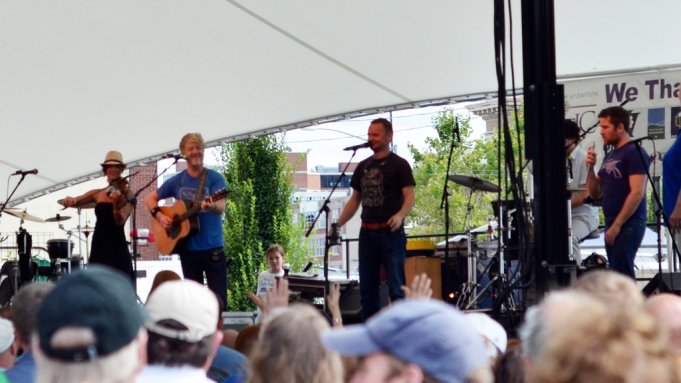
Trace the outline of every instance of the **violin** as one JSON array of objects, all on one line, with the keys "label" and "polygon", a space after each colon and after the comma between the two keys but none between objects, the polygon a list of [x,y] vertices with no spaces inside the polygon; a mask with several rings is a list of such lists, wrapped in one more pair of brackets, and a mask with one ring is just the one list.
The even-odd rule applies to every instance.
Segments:
[{"label": "violin", "polygon": [[120,177],[111,181],[109,185],[105,190],[105,192],[110,198],[113,191],[118,191],[120,194],[119,198],[114,202],[114,209],[115,211],[119,210],[124,207],[127,203],[126,198],[129,188],[129,183],[127,177]]}]

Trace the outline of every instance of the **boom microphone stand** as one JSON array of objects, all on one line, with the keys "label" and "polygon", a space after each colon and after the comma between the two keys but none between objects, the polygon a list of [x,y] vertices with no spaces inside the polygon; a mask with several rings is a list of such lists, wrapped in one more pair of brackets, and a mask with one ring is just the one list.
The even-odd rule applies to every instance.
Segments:
[{"label": "boom microphone stand", "polygon": [[324,218],[327,223],[325,226],[325,238],[324,261],[324,310],[326,310],[327,306],[326,298],[330,290],[330,286],[328,276],[328,271],[329,251],[331,246],[338,245],[336,235],[330,236],[328,228],[328,216],[330,199],[340,183],[345,176],[345,173],[353,159],[359,147],[354,147],[350,160],[346,164],[342,172],[337,179],[329,194],[325,200],[307,231],[304,237],[308,238],[315,227],[317,221],[323,213],[324,214]]}]

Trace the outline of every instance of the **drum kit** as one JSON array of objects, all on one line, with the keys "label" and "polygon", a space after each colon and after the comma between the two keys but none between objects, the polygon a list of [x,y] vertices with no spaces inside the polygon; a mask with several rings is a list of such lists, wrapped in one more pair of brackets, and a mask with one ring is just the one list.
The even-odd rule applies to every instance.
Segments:
[{"label": "drum kit", "polygon": [[[5,306],[10,303],[11,299],[22,282],[28,280],[55,280],[64,275],[71,273],[72,269],[77,268],[82,269],[84,265],[84,257],[73,252],[75,246],[71,237],[75,236],[79,243],[79,250],[81,250],[82,242],[85,241],[85,251],[88,252],[88,235],[93,232],[94,228],[88,225],[81,227],[81,209],[93,209],[96,204],[92,203],[78,207],[78,226],[71,230],[64,229],[62,222],[72,219],[72,216],[57,215],[44,219],[30,213],[25,209],[7,207],[1,212],[20,219],[20,225],[17,235],[17,248],[19,256],[19,261],[7,261],[0,270],[0,306]],[[66,233],[66,239],[51,239],[46,241],[46,247],[50,262],[37,257],[30,258],[32,237],[23,227],[25,221],[40,223],[57,223],[60,229]],[[24,268],[20,267],[23,254],[29,254],[24,263],[28,264]],[[63,205],[63,200],[59,200],[58,203]],[[25,272],[29,275],[21,275]],[[81,238],[84,233],[85,239]]]},{"label": "drum kit", "polygon": [[[456,296],[455,304],[462,310],[475,309],[482,299],[492,294],[491,290],[503,288],[508,281],[508,277],[505,268],[505,257],[508,250],[508,241],[511,237],[512,227],[511,228],[512,215],[516,210],[508,200],[501,204],[494,204],[494,211],[498,224],[489,219],[487,226],[471,229],[471,215],[473,208],[471,201],[473,196],[477,191],[494,193],[498,193],[502,190],[495,184],[475,177],[463,175],[448,175],[447,180],[471,189],[466,207],[465,228],[465,235],[455,239],[461,239],[451,244],[456,258],[465,254],[467,275],[465,282],[461,285]],[[481,279],[485,274],[489,276],[489,281],[485,286],[481,286],[478,279],[478,272]],[[514,309],[513,299],[508,299],[503,305],[503,309]],[[486,235],[486,240],[480,241],[476,237],[481,234]],[[497,265],[493,273],[492,265]],[[482,262],[487,262],[486,267]]]}]

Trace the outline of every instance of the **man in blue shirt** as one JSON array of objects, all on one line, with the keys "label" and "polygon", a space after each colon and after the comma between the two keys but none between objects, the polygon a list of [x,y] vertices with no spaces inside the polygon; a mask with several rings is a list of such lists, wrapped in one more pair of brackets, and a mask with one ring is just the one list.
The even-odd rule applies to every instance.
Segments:
[{"label": "man in blue shirt", "polygon": [[184,136],[180,143],[180,151],[186,158],[188,168],[167,181],[156,191],[151,193],[146,200],[146,205],[152,215],[164,228],[169,229],[173,224],[173,217],[169,217],[159,210],[158,201],[171,197],[177,200],[193,200],[197,193],[201,194],[200,210],[198,214],[200,229],[197,234],[189,237],[185,247],[180,252],[180,260],[184,278],[193,280],[203,285],[204,281],[204,273],[210,289],[216,293],[226,307],[227,274],[222,225],[222,215],[225,209],[225,199],[215,201],[207,198],[218,191],[227,187],[223,176],[218,172],[208,169],[203,189],[197,192],[204,170],[203,162],[205,145],[202,136],[198,133],[189,133]]},{"label": "man in blue shirt", "polygon": [[603,197],[603,209],[606,226],[605,239],[607,256],[611,268],[635,279],[634,259],[645,232],[647,217],[645,194],[647,178],[646,173],[650,163],[650,158],[643,148],[640,148],[642,156],[638,153],[639,148],[634,144],[630,144],[630,115],[621,107],[609,107],[601,111],[599,115],[601,134],[605,145],[610,145],[615,148],[606,155],[598,174],[593,171],[598,157],[592,147],[589,149],[586,159],[588,170],[587,186],[591,197],[595,199]]},{"label": "man in blue shirt", "polygon": [[[680,233],[681,225],[681,134],[678,134],[676,140],[664,155],[663,160],[663,208],[669,220],[669,225],[671,230],[676,236],[677,247],[681,247],[680,241],[681,237]],[[674,123],[681,126],[681,115],[678,115]],[[678,97],[681,101],[681,90]]]}]

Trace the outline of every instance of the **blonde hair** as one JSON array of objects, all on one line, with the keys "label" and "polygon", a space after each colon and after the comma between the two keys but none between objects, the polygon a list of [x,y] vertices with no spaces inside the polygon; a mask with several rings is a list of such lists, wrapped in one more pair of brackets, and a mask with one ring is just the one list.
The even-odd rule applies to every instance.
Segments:
[{"label": "blonde hair", "polygon": [[619,308],[631,308],[638,311],[643,309],[645,302],[644,296],[637,286],[634,280],[620,273],[610,270],[593,270],[585,274],[570,287],[571,290],[584,292],[602,303]]},{"label": "blonde hair", "polygon": [[180,149],[183,153],[185,146],[191,142],[194,142],[198,144],[201,148],[205,148],[205,143],[201,134],[197,132],[198,133],[189,133],[183,136],[183,137],[180,142]]},{"label": "blonde hair", "polygon": [[575,306],[569,312],[569,317],[550,324],[541,353],[532,359],[532,368],[529,382],[555,383],[582,382],[640,382],[679,383],[678,363],[662,330],[656,323],[652,317],[639,310],[619,309],[607,305],[581,293],[580,301],[572,302]]},{"label": "blonde hair", "polygon": [[[89,361],[75,362],[68,362],[50,358],[40,351],[38,336],[34,337],[33,347],[36,363],[36,383],[121,383],[130,381],[143,367],[144,360],[140,360],[140,348],[146,349],[147,333],[143,328],[130,343],[112,354]],[[89,337],[86,330],[82,328],[84,338]],[[72,332],[71,335],[77,335]]]},{"label": "blonde hair", "polygon": [[340,356],[335,352],[328,349],[321,343],[321,333],[330,329],[328,323],[316,309],[304,304],[294,304],[288,307],[274,310],[263,324],[258,341],[255,346],[251,356],[250,371],[246,383],[264,383],[269,382],[294,383],[298,382],[315,383],[341,383],[343,379],[343,369]]}]

